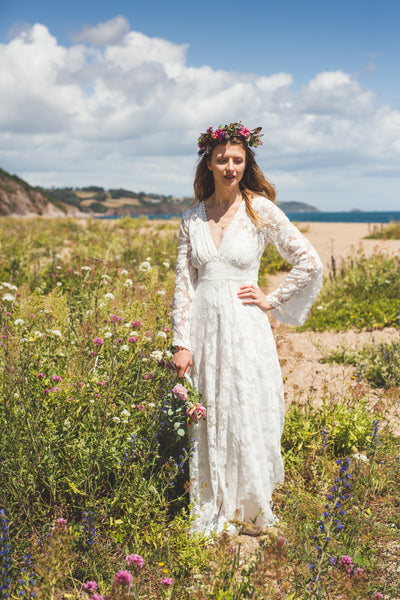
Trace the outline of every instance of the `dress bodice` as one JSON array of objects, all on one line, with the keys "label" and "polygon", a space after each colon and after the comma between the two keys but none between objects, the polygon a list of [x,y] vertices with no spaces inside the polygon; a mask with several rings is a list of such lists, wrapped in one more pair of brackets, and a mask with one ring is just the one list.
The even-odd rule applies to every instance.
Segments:
[{"label": "dress bodice", "polygon": [[322,264],[316,252],[308,241],[277,206],[264,197],[255,197],[253,201],[253,207],[266,224],[258,228],[248,216],[244,200],[240,205],[231,222],[225,231],[218,250],[212,238],[203,201],[184,213],[181,224],[176,276],[176,282],[172,318],[173,322],[174,344],[190,349],[190,329],[191,307],[193,297],[201,281],[212,280],[214,286],[224,286],[228,280],[257,283],[258,272],[262,255],[268,243],[273,243],[283,258],[294,266],[284,281],[275,291],[268,295],[268,300],[274,308],[273,313],[278,319],[291,324],[301,324],[305,319],[320,288],[322,279]]}]

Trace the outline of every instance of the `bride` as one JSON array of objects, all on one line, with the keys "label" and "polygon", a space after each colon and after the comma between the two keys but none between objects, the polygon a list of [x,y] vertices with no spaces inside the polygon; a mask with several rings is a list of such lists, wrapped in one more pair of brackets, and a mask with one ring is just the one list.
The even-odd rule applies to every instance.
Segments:
[{"label": "bride", "polygon": [[[173,361],[180,378],[190,372],[194,385],[202,395],[207,408],[207,418],[193,427],[194,451],[190,463],[190,491],[195,530],[208,534],[234,528],[229,522],[234,518],[253,522],[260,526],[272,525],[276,519],[271,508],[273,486],[282,482],[284,473],[280,447],[284,416],[283,386],[276,348],[267,313],[271,312],[279,320],[292,324],[303,323],[321,287],[322,264],[313,247],[275,204],[275,191],[256,163],[253,148],[260,145],[261,128],[250,130],[237,122],[214,130],[210,127],[199,139],[199,161],[194,182],[195,205],[184,213],[181,224],[172,318],[175,351]],[[265,247],[271,242],[293,267],[283,283],[266,296],[257,284],[260,261]]]}]

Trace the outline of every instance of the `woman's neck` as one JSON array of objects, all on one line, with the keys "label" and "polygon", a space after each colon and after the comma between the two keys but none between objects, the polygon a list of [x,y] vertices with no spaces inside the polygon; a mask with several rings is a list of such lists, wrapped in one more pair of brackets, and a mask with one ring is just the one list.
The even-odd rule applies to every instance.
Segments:
[{"label": "woman's neck", "polygon": [[224,188],[220,189],[216,188],[214,192],[207,202],[208,205],[218,207],[221,209],[225,209],[236,202],[241,196],[239,186],[235,186],[234,188],[230,188],[228,189]]}]

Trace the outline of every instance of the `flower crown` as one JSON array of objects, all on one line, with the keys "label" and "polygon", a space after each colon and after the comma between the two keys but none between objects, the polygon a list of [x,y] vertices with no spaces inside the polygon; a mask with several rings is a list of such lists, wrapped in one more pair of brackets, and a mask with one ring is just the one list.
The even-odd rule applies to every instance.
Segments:
[{"label": "flower crown", "polygon": [[257,147],[262,144],[260,138],[264,135],[260,133],[262,128],[262,127],[255,128],[254,130],[250,130],[239,122],[240,123],[232,123],[223,127],[221,125],[214,131],[212,127],[208,128],[205,133],[202,133],[198,139],[198,153],[200,156],[207,155],[218,143],[235,139],[238,139],[250,147]]}]

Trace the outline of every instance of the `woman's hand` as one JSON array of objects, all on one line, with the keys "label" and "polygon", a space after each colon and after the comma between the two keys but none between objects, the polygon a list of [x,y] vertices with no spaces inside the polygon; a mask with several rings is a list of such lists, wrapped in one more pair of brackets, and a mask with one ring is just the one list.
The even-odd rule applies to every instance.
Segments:
[{"label": "woman's hand", "polygon": [[172,358],[172,361],[175,366],[177,371],[178,377],[182,378],[185,374],[189,374],[192,363],[192,355],[190,351],[185,348],[178,347],[175,352]]},{"label": "woman's hand", "polygon": [[266,296],[257,285],[251,284],[245,284],[240,286],[240,290],[238,293],[238,298],[242,300],[242,304],[247,304],[254,305],[258,306],[261,310],[266,311],[273,309],[273,307],[268,301]]}]

